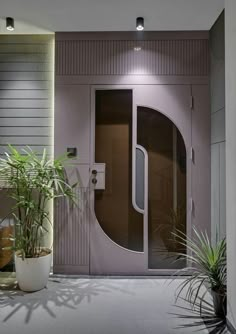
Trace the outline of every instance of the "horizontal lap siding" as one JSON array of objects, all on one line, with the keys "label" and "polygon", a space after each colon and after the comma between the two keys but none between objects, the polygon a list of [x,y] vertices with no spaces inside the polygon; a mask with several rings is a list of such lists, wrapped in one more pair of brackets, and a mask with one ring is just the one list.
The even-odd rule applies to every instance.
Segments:
[{"label": "horizontal lap siding", "polygon": [[30,108],[26,109],[17,107],[19,108],[10,108],[12,109],[6,108],[7,109],[1,108],[0,111],[0,118],[42,118],[51,118],[53,114],[53,111],[54,110],[45,108],[46,109],[38,108]]},{"label": "horizontal lap siding", "polygon": [[29,90],[25,89],[17,89],[13,88],[15,89],[8,89],[0,90],[0,99],[24,99],[22,100],[29,99],[41,99],[46,100],[50,98],[50,91],[49,91],[46,89],[33,89]]},{"label": "horizontal lap siding", "polygon": [[33,145],[44,146],[50,146],[51,141],[50,137],[40,136],[22,136],[16,135],[18,136],[4,136],[0,137],[0,147],[5,146],[10,143],[15,146],[23,146],[21,145],[29,146]]},{"label": "horizontal lap siding", "polygon": [[[40,72],[34,71],[36,72],[28,71],[19,71],[21,70],[13,72],[9,71],[4,71],[0,72],[1,74],[0,80],[5,81],[44,81],[49,80],[51,72]],[[20,68],[20,64],[19,62],[19,66]]]},{"label": "horizontal lap siding", "polygon": [[[42,153],[44,149],[50,150],[50,146],[46,146],[45,144],[44,146],[30,145],[31,149],[39,154],[43,154]],[[3,155],[5,151],[9,149],[8,148],[7,146],[1,146],[0,149],[0,155]],[[25,146],[23,145],[19,145],[18,144],[17,149],[24,150],[25,148]]]},{"label": "horizontal lap siding", "polygon": [[46,63],[28,62],[2,62],[4,61],[0,62],[0,71],[3,72],[51,72],[50,69],[50,63]]},{"label": "horizontal lap siding", "polygon": [[41,128],[44,127],[49,127],[51,122],[52,122],[52,118],[41,118],[37,117],[32,118],[28,117],[20,118],[22,117],[15,118],[17,117],[3,117],[5,118],[1,118],[0,127],[5,127],[3,128],[10,127],[37,127]]},{"label": "horizontal lap siding", "polygon": [[52,151],[52,140],[53,112],[52,108],[53,102],[52,90],[53,70],[53,36],[35,36],[31,35],[25,36],[12,36],[0,36],[0,156],[3,156],[8,144],[12,144],[20,149],[27,145],[40,154],[45,147],[50,154]]},{"label": "horizontal lap siding", "polygon": [[[39,81],[37,80],[23,80],[25,81],[18,80],[14,80],[14,90],[42,90],[47,89],[45,90],[50,90],[51,86],[51,82],[46,80],[42,81],[44,80]],[[0,90],[7,90],[9,89],[8,87],[13,83],[8,79],[9,80],[0,81]],[[4,73],[0,74],[3,75],[3,74]]]}]

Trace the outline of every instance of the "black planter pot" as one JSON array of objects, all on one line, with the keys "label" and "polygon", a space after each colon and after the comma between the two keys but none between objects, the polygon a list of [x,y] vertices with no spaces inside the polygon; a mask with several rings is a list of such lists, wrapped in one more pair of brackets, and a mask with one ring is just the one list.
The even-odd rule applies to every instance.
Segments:
[{"label": "black planter pot", "polygon": [[227,298],[225,293],[223,293],[220,291],[211,290],[212,298],[213,296],[213,301],[214,311],[216,316],[221,318],[225,318],[227,313]]}]

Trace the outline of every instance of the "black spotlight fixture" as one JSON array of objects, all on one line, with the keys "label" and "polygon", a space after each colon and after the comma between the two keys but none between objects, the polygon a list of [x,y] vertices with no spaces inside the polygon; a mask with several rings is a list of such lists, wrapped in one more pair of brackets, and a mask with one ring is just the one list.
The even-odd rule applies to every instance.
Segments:
[{"label": "black spotlight fixture", "polygon": [[6,20],[6,29],[10,31],[13,31],[14,29],[14,19],[10,17],[7,17]]},{"label": "black spotlight fixture", "polygon": [[140,31],[144,30],[144,18],[142,17],[137,17],[136,22],[136,30]]}]

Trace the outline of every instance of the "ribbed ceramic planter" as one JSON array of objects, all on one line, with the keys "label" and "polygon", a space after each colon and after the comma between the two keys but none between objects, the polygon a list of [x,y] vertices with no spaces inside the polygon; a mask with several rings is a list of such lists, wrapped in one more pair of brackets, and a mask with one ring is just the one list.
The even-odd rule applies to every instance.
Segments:
[{"label": "ribbed ceramic planter", "polygon": [[31,292],[41,290],[47,286],[48,279],[50,272],[52,257],[52,253],[50,249],[50,253],[47,255],[35,258],[25,258],[23,261],[22,258],[16,254],[15,255],[16,278],[19,286],[22,291]]}]

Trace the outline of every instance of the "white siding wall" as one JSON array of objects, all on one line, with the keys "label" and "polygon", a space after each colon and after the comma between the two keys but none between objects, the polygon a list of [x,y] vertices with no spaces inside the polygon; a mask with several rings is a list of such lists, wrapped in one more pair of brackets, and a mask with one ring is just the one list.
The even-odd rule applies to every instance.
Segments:
[{"label": "white siding wall", "polygon": [[[19,149],[27,145],[36,151],[42,152],[43,148],[47,148],[48,152],[52,152],[53,128],[53,79],[54,35],[1,35],[0,38],[0,157],[3,157],[7,149],[7,145],[11,144],[15,146]],[[0,193],[0,220],[11,211],[12,203],[7,199],[6,192],[2,190]]]},{"label": "white siding wall", "polygon": [[53,114],[52,107],[53,103],[52,98],[53,54],[54,36],[18,35],[2,35],[0,38],[0,156],[6,151],[8,143],[14,145],[20,148],[25,145],[29,145],[34,149],[40,151],[45,147],[51,152],[52,146],[52,136]]}]

